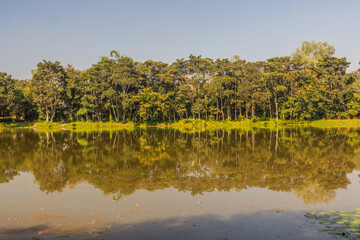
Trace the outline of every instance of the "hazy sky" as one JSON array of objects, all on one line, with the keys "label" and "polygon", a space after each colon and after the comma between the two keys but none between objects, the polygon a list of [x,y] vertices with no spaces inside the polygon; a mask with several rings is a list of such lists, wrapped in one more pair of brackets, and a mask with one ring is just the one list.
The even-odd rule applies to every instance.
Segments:
[{"label": "hazy sky", "polygon": [[249,61],[264,60],[271,57],[288,55],[305,40],[327,41],[336,47],[336,56],[345,57],[352,62],[351,70],[359,69],[360,51],[360,0],[304,0],[264,1],[206,0],[136,0],[122,1],[100,0],[96,1],[88,0],[0,0],[0,71],[4,71],[18,79],[31,78],[31,69],[36,69],[36,64],[44,59],[53,61],[58,60],[63,64],[72,63],[76,68],[85,69],[98,61],[101,55],[109,55],[111,50],[119,50],[121,54],[129,56],[139,61],[151,59],[171,63],[178,58],[186,58],[191,54],[214,58],[229,58],[236,54]]}]

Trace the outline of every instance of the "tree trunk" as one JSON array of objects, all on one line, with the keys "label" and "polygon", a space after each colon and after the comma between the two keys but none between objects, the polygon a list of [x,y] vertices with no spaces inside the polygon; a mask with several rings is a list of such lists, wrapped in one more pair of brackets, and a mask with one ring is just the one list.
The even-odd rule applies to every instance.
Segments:
[{"label": "tree trunk", "polygon": [[223,121],[224,119],[224,115],[223,106],[223,102],[221,97],[220,99],[220,103],[222,118]]},{"label": "tree trunk", "polygon": [[252,119],[255,115],[255,104],[253,100],[252,101]]},{"label": "tree trunk", "polygon": [[218,111],[219,107],[219,101],[217,97],[217,109],[216,116],[216,120],[219,120],[219,115]]},{"label": "tree trunk", "polygon": [[227,112],[227,119],[231,118],[231,109],[230,100],[228,105]]},{"label": "tree trunk", "polygon": [[112,106],[113,114],[116,122],[118,122],[119,121],[119,117],[118,116],[117,111],[114,106]]},{"label": "tree trunk", "polygon": [[126,116],[126,111],[123,112],[122,122],[125,122]]},{"label": "tree trunk", "polygon": [[191,110],[192,114],[192,118],[195,119],[194,106],[194,104],[193,97],[191,102],[192,102]]},{"label": "tree trunk", "polygon": [[132,120],[133,116],[133,110],[130,110],[130,115],[129,119]]},{"label": "tree trunk", "polygon": [[55,115],[55,111],[54,111],[51,116],[51,121],[52,123]]},{"label": "tree trunk", "polygon": [[276,115],[276,119],[278,120],[279,119],[278,110],[278,106],[277,95],[275,91],[274,98],[275,107]]},{"label": "tree trunk", "polygon": [[54,104],[51,104],[51,122],[53,122],[53,119],[55,115],[55,108]]},{"label": "tree trunk", "polygon": [[234,111],[234,120],[238,119],[237,118],[237,96],[236,94],[237,90],[236,92],[237,88],[235,86],[235,96]]},{"label": "tree trunk", "polygon": [[50,121],[49,120],[49,114],[47,104],[45,104],[46,118],[46,122]]},{"label": "tree trunk", "polygon": [[73,120],[73,111],[75,110],[71,109],[69,112],[69,118],[72,123]]},{"label": "tree trunk", "polygon": [[269,98],[269,118],[272,119],[272,112],[271,105],[271,101]]},{"label": "tree trunk", "polygon": [[246,119],[248,119],[248,110],[249,106],[248,108],[248,103],[244,104],[246,105]]}]

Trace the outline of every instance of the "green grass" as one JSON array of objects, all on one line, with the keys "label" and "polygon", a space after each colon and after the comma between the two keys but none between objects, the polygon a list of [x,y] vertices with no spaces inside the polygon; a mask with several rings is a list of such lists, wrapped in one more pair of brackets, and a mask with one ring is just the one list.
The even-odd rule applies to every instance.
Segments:
[{"label": "green grass", "polygon": [[0,129],[3,128],[27,128],[32,126],[34,124],[31,122],[0,122]]},{"label": "green grass", "polygon": [[311,126],[319,128],[336,127],[343,127],[360,126],[360,120],[356,119],[348,120],[321,120],[311,121],[289,120],[280,120],[272,119],[265,121],[259,121],[258,119],[238,120],[233,121],[229,120],[221,121],[208,121],[196,119],[185,119],[175,122],[132,122],[128,122],[124,123],[120,122],[73,122],[69,123],[55,122],[0,122],[0,129],[9,128],[25,128],[48,129],[55,129],[59,130],[63,129],[70,130],[83,130],[90,129],[88,130],[107,129],[128,129],[137,127],[142,128],[152,127],[177,129],[187,131],[194,131],[208,129],[226,128],[227,129],[250,127],[269,128],[283,126]]},{"label": "green grass", "polygon": [[64,123],[63,128],[71,130],[72,129],[117,129],[128,128],[132,128],[136,125],[132,122],[123,123],[115,122],[70,122],[72,123],[65,124]]},{"label": "green grass", "polygon": [[32,127],[36,128],[37,129],[43,128],[44,129],[48,128],[51,129],[60,129],[61,127],[60,123],[54,122],[37,122],[35,123],[34,123]]},{"label": "green grass", "polygon": [[360,125],[360,120],[356,119],[351,119],[353,120],[319,120],[312,122],[311,121],[311,125],[316,126],[340,126],[338,127],[345,126],[356,125]]},{"label": "green grass", "polygon": [[187,131],[212,130],[218,129],[220,128],[230,130],[230,129],[245,128],[271,128],[286,127],[305,126],[309,126],[319,128],[328,128],[353,127],[360,126],[360,120],[355,119],[351,120],[319,120],[315,121],[293,120],[279,120],[273,119],[265,121],[258,121],[249,119],[240,121],[231,121],[227,120],[223,121],[209,121],[193,119],[186,119],[173,123],[159,124],[158,127],[167,128],[172,128],[177,129],[183,131]]}]

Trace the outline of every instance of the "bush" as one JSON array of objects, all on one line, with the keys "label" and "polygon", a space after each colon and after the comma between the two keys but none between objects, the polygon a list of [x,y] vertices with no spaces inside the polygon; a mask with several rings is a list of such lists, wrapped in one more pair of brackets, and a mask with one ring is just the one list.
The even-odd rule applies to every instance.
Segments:
[{"label": "bush", "polygon": [[39,128],[60,128],[60,127],[59,123],[51,122],[39,122],[35,123],[34,127]]},{"label": "bush", "polygon": [[251,122],[255,123],[256,122],[260,121],[260,118],[256,116],[255,116],[251,118]]},{"label": "bush", "polygon": [[243,121],[245,118],[246,117],[240,114],[238,117],[240,121]]}]

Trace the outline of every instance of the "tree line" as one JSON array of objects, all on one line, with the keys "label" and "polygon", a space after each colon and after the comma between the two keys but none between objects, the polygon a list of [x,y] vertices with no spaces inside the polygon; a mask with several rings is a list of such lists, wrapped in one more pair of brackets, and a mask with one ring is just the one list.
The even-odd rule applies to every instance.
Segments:
[{"label": "tree line", "polygon": [[70,121],[134,121],[138,122],[151,121],[173,121],[189,118],[209,120],[231,120],[254,119],[260,120],[275,119],[288,119],[311,120],[340,117],[357,116],[360,111],[360,70],[348,73],[347,69],[350,64],[345,58],[334,57],[335,48],[326,42],[305,41],[290,56],[269,58],[265,61],[247,62],[236,55],[230,59],[214,59],[191,55],[186,59],[178,59],[172,64],[149,60],[144,62],[138,62],[113,50],[109,56],[104,56],[87,70],[78,70],[70,65],[63,66],[57,61],[53,62],[45,60],[37,64],[30,80],[15,80],[6,73],[0,73],[0,118],[15,118],[19,120]]}]

